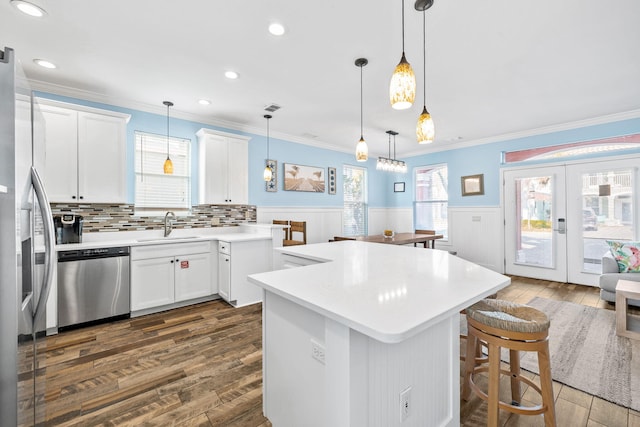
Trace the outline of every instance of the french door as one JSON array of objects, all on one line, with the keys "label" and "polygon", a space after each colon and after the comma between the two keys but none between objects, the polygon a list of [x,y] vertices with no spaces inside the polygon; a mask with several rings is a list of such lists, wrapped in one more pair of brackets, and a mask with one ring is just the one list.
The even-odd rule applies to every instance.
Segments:
[{"label": "french door", "polygon": [[638,213],[640,209],[637,192],[639,158],[623,158],[613,161],[599,161],[504,171],[503,195],[505,224],[505,273],[556,281],[597,286],[601,267],[601,257],[608,249],[607,240],[638,240],[640,236],[638,229]]},{"label": "french door", "polygon": [[566,250],[567,244],[566,232],[565,175],[564,166],[504,171],[505,241],[505,270],[507,274],[564,282],[567,276]]}]

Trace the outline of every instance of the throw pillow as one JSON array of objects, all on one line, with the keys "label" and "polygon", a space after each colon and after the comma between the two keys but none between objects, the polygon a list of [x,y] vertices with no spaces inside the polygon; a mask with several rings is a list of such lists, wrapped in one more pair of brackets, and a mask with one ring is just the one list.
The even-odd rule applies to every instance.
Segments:
[{"label": "throw pillow", "polygon": [[624,242],[607,240],[607,243],[613,256],[617,261],[620,273],[640,273],[640,242],[629,242],[631,241]]}]

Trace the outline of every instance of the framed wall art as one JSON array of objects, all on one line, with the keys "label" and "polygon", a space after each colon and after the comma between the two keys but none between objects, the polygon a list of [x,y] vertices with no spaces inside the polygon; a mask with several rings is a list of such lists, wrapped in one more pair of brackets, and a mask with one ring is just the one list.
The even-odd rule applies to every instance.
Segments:
[{"label": "framed wall art", "polygon": [[270,192],[277,192],[277,160],[266,159],[265,166],[269,166],[271,168],[272,174],[271,180],[265,182],[265,191]]},{"label": "framed wall art", "polygon": [[337,194],[336,193],[337,180],[336,173],[336,168],[334,167],[328,167],[328,194],[333,195]]},{"label": "framed wall art", "polygon": [[463,196],[483,195],[484,191],[483,174],[474,175],[466,176],[461,177],[462,195]]},{"label": "framed wall art", "polygon": [[289,191],[298,191],[323,193],[325,190],[325,182],[324,169],[325,168],[284,163],[284,190]]},{"label": "framed wall art", "polygon": [[405,182],[395,182],[394,185],[394,192],[405,192]]}]

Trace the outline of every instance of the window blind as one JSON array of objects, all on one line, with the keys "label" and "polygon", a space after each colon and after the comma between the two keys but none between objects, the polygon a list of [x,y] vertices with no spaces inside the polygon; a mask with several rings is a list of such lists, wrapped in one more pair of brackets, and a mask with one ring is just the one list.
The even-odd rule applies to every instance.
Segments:
[{"label": "window blind", "polygon": [[447,165],[435,165],[415,168],[415,186],[414,221],[416,229],[426,229],[435,230],[437,234],[442,234],[446,240],[448,233],[448,169]]},{"label": "window blind", "polygon": [[167,157],[167,136],[139,132],[135,132],[135,172],[136,176],[135,189],[135,208],[160,208],[189,209],[191,205],[191,183],[190,160],[191,140],[169,137],[169,152],[174,168],[174,173],[170,175],[164,174],[163,165]]},{"label": "window blind", "polygon": [[367,180],[366,169],[348,165],[343,165],[343,235],[348,236],[367,235]]}]

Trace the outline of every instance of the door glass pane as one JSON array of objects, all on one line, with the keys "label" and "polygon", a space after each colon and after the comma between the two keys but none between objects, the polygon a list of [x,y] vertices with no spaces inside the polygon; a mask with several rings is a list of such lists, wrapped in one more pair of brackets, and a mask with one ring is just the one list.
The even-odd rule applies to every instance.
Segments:
[{"label": "door glass pane", "polygon": [[609,250],[606,240],[633,240],[633,173],[631,169],[582,173],[582,224],[583,246],[583,272],[601,273],[601,256]]},{"label": "door glass pane", "polygon": [[516,228],[515,260],[517,264],[525,264],[535,266],[553,268],[553,236],[552,233],[552,176],[534,177],[520,178],[515,180],[516,198],[516,214],[517,222],[520,226]]}]

